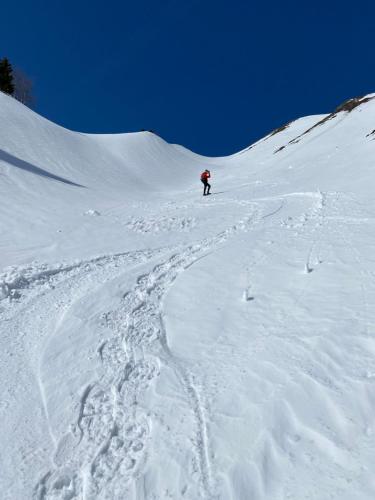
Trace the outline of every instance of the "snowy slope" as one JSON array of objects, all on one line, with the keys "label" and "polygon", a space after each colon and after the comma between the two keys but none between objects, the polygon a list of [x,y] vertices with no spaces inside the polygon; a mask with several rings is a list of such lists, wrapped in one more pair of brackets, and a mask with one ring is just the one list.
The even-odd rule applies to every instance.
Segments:
[{"label": "snowy slope", "polygon": [[[68,132],[0,93],[0,363],[2,391],[0,402],[0,489],[4,499],[139,499],[365,500],[374,498],[375,426],[375,301],[374,210],[375,99],[371,96],[334,114],[301,118],[241,152],[226,158],[204,158],[149,133],[104,136]],[[206,167],[212,171],[213,194],[203,199],[198,174]]]}]

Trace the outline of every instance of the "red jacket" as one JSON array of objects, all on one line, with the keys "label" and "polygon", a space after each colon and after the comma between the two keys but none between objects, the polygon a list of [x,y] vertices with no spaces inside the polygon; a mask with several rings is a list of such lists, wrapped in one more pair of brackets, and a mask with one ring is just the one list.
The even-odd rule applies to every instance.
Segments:
[{"label": "red jacket", "polygon": [[208,178],[210,178],[210,172],[208,172],[204,171],[201,175],[201,180],[203,181],[207,181]]}]

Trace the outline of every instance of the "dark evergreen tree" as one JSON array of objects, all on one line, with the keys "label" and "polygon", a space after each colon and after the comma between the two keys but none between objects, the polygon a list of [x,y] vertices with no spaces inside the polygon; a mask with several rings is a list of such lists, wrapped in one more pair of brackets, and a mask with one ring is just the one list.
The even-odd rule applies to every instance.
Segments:
[{"label": "dark evergreen tree", "polygon": [[8,94],[13,95],[15,90],[13,78],[13,73],[11,64],[7,58],[0,59],[0,90]]},{"label": "dark evergreen tree", "polygon": [[13,97],[22,103],[28,106],[32,106],[35,102],[33,91],[33,83],[31,79],[20,69],[16,67],[13,70],[13,78],[14,90]]}]

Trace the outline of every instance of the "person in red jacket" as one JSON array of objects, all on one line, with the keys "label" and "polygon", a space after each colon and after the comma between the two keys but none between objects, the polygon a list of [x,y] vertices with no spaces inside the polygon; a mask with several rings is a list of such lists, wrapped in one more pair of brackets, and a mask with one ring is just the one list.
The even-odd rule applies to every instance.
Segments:
[{"label": "person in red jacket", "polygon": [[211,186],[208,182],[208,180],[211,176],[210,171],[206,169],[201,175],[201,181],[204,185],[204,187],[203,196],[208,195],[210,194],[210,190]]}]

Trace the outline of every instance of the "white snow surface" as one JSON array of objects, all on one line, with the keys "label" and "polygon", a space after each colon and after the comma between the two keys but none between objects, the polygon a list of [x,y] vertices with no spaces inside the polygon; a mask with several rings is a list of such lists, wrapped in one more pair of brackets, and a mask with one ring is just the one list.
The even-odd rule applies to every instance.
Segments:
[{"label": "white snow surface", "polygon": [[[49,122],[7,96],[0,94],[0,423],[0,489],[2,500],[40,499],[213,500],[373,500],[375,496],[375,199],[375,98],[348,112],[341,112],[303,134],[326,115],[302,118],[240,153],[224,158],[206,158],[166,142],[152,133],[90,135],[69,131]],[[203,197],[199,174],[205,167],[212,171],[212,196]]]}]

